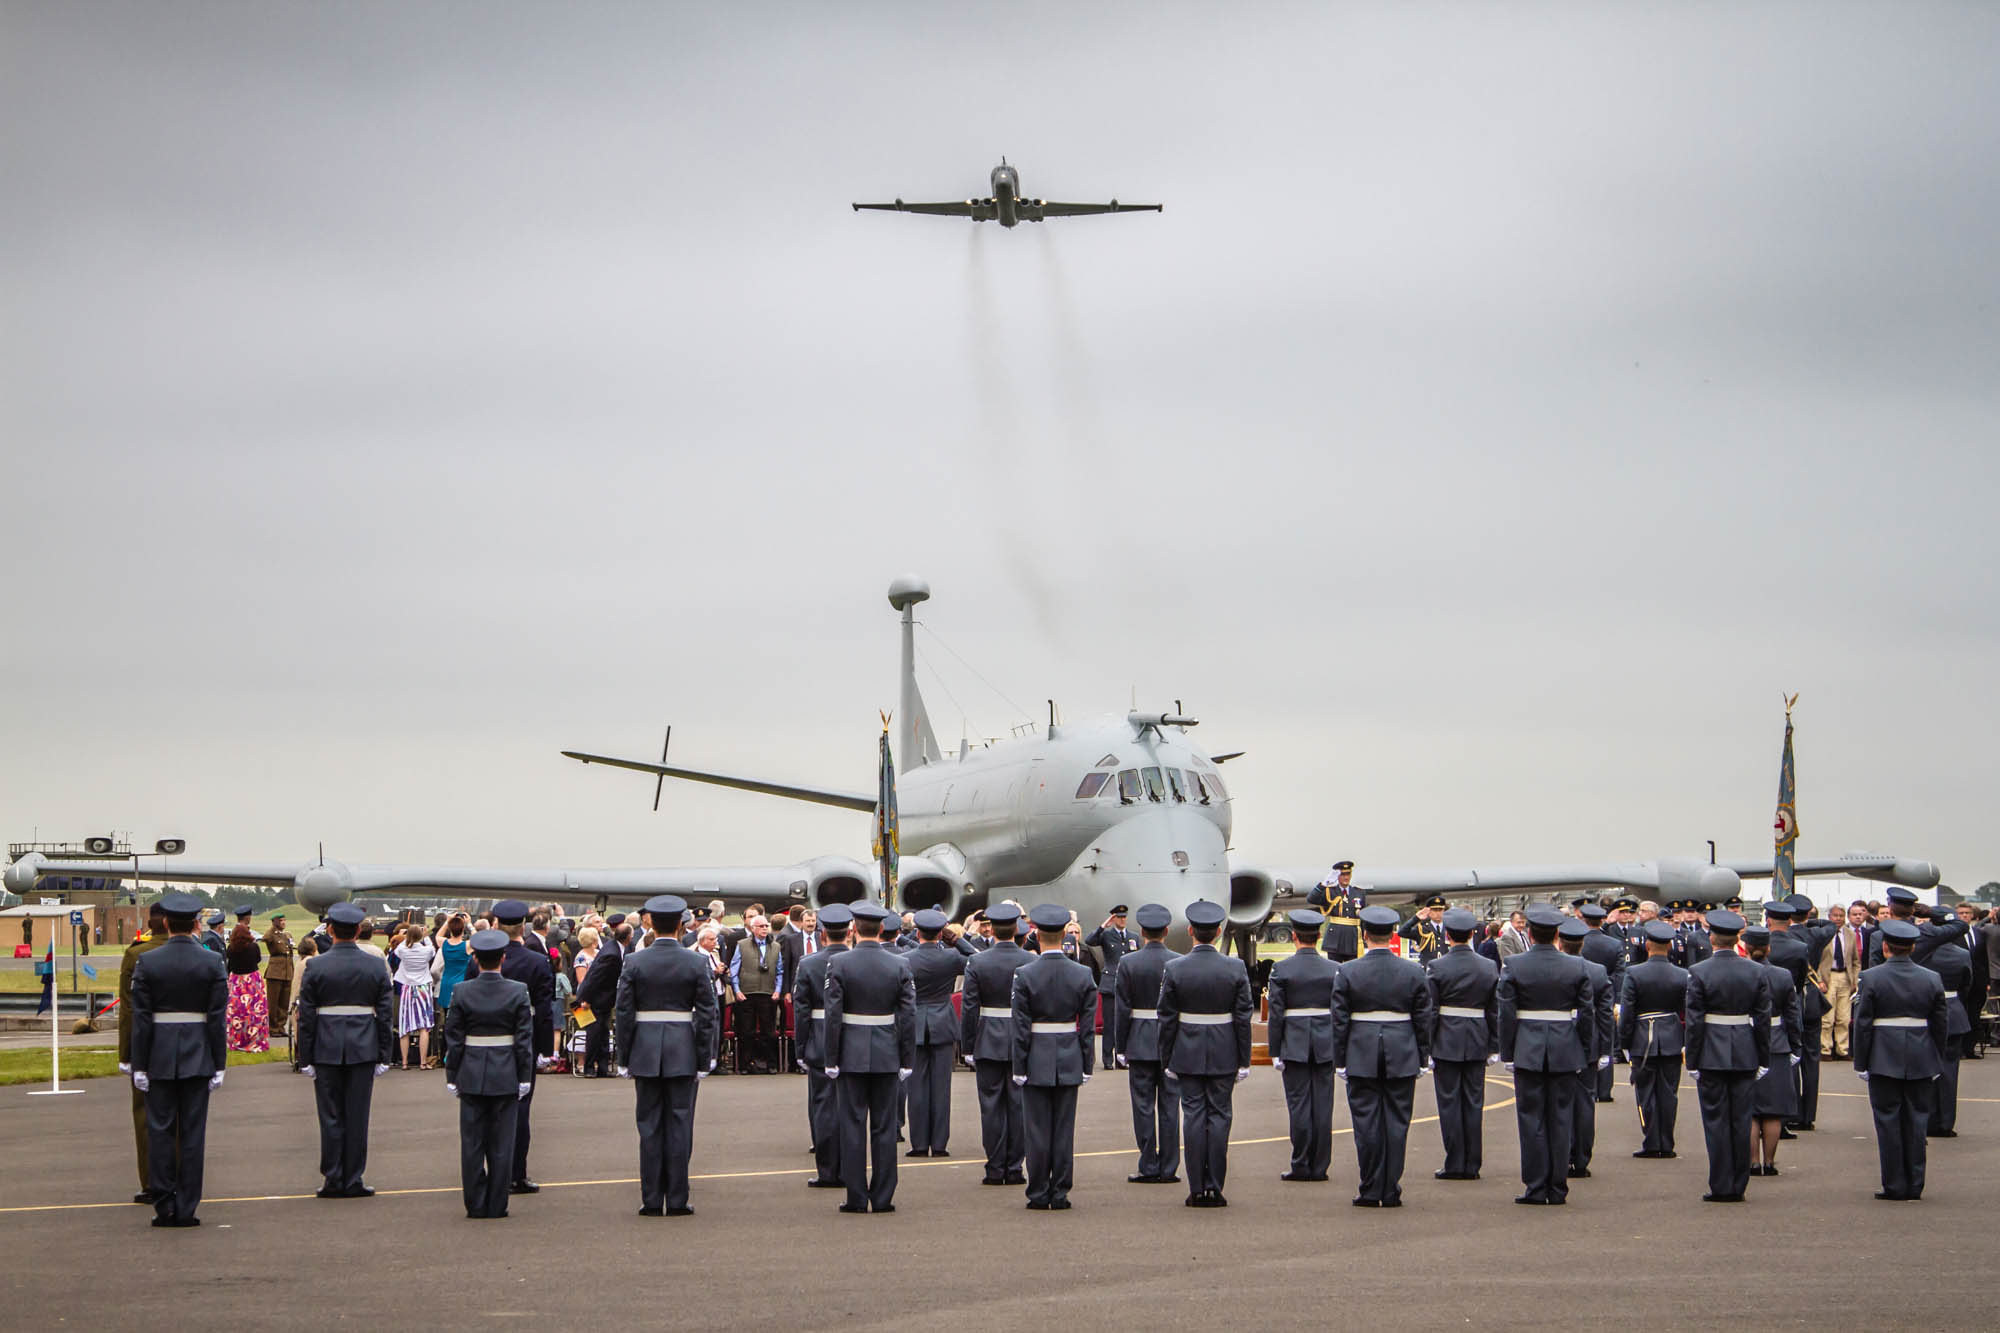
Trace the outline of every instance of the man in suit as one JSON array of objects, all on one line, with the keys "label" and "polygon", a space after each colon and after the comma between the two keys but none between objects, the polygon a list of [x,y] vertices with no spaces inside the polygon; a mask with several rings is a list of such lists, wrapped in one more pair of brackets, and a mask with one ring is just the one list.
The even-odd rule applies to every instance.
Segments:
[{"label": "man in suit", "polygon": [[1632,1155],[1649,1159],[1670,1159],[1676,1156],[1674,1135],[1683,1051],[1682,1008],[1685,1002],[1688,973],[1671,962],[1668,956],[1676,933],[1670,924],[1656,919],[1646,922],[1641,931],[1648,955],[1645,961],[1626,968],[1618,1013],[1619,1045],[1626,1053],[1632,1072],[1632,1085],[1642,1128],[1642,1147]]},{"label": "man in suit", "polygon": [[1085,945],[1098,951],[1101,961],[1101,970],[1098,982],[1100,1001],[1099,1019],[1102,1032],[1102,1063],[1108,1068],[1114,1061],[1118,1026],[1116,1014],[1117,999],[1116,970],[1124,956],[1139,948],[1139,940],[1127,927],[1128,909],[1125,904],[1115,904],[1101,926],[1082,939]]},{"label": "man in suit", "polygon": [[516,1129],[515,1103],[529,1090],[533,1066],[533,1028],[529,992],[524,984],[506,979],[499,970],[509,938],[501,931],[490,929],[474,933],[469,942],[479,970],[456,985],[444,1019],[446,1090],[459,1100],[462,1195],[468,1219],[506,1218]]},{"label": "man in suit", "polygon": [[789,979],[784,972],[782,951],[765,916],[746,916],[746,929],[727,962],[729,985],[735,1001],[733,1027],[738,1049],[737,1070],[741,1072],[777,1072],[778,997],[782,995]]},{"label": "man in suit", "polygon": [[840,1139],[834,1085],[826,1076],[824,1037],[826,972],[833,960],[848,949],[847,940],[853,918],[848,906],[830,903],[816,914],[816,930],[824,932],[825,943],[802,955],[793,991],[795,1034],[798,1062],[807,1072],[807,1114],[816,1174],[805,1183],[811,1188],[844,1188],[840,1164]]},{"label": "man in suit", "polygon": [[[117,1022],[118,1067],[121,1073],[131,1073],[132,979],[138,958],[167,942],[169,935],[165,914],[158,899],[148,907],[147,929],[124,950],[119,970]],[[147,1204],[152,1202],[148,1154],[148,1136],[145,1093],[135,1083],[130,1091],[139,1184],[133,1203]]]},{"label": "man in suit", "polygon": [[498,927],[511,938],[501,961],[502,976],[524,983],[529,990],[536,1060],[535,1072],[531,1072],[529,1090],[516,1104],[517,1123],[510,1193],[527,1194],[538,1192],[539,1186],[528,1175],[528,1158],[531,1145],[531,1120],[536,1073],[548,1066],[554,1050],[554,970],[545,949],[534,948],[526,939],[527,904],[519,900],[506,900],[494,905],[493,915]]},{"label": "man in suit", "polygon": [[1877,1140],[1882,1190],[1874,1196],[1882,1201],[1920,1200],[1926,1182],[1927,1136],[1935,1082],[1943,1073],[1949,1002],[1941,978],[1914,962],[1913,952],[1922,935],[1913,921],[1892,917],[1878,926],[1883,962],[1864,970],[1857,991],[1851,1032],[1853,1067],[1867,1086]]},{"label": "man in suit", "polygon": [[1306,908],[1287,913],[1296,952],[1273,967],[1268,986],[1268,1050],[1283,1082],[1291,1150],[1290,1168],[1280,1178],[1290,1182],[1325,1182],[1330,1165],[1334,1072],[1336,1067],[1332,1012],[1332,986],[1340,966],[1317,951],[1324,916]]},{"label": "man in suit", "polygon": [[[1975,1026],[1990,992],[1992,978],[1989,950],[1989,926],[1980,920],[1981,909],[1971,902],[1960,902],[1955,909],[1956,914],[1967,926],[1967,936],[1960,942],[1969,952],[1971,971],[1969,988],[1963,993],[1962,1003]],[[1982,1058],[1974,1042],[1968,1039],[1963,1045],[1963,1056],[1969,1059]]]},{"label": "man in suit", "polygon": [[1228,915],[1223,905],[1199,899],[1188,907],[1186,917],[1194,944],[1189,953],[1167,963],[1158,1004],[1161,1060],[1180,1082],[1186,1163],[1190,1192],[1185,1204],[1200,1208],[1223,1208],[1229,1131],[1233,1118],[1233,1085],[1250,1074],[1252,1004],[1248,972],[1241,960],[1221,955],[1213,946]]},{"label": "man in suit", "polygon": [[885,909],[865,900],[852,906],[857,947],[832,959],[826,973],[825,1061],[828,1079],[835,1080],[841,1168],[848,1198],[839,1211],[852,1214],[893,1212],[897,1175],[895,1145],[897,1088],[913,1071],[915,1055],[915,997],[913,976],[903,958],[881,946]]},{"label": "man in suit", "polygon": [[1474,951],[1469,943],[1480,922],[1472,912],[1454,908],[1442,917],[1449,949],[1427,968],[1434,1025],[1430,1042],[1439,1125],[1445,1150],[1445,1165],[1434,1173],[1439,1180],[1478,1180],[1483,1162],[1483,1112],[1486,1065],[1498,1061],[1497,995],[1499,972],[1497,964]]},{"label": "man in suit", "polygon": [[1333,980],[1331,1003],[1335,1065],[1346,1087],[1359,1170],[1359,1191],[1352,1201],[1356,1207],[1400,1207],[1400,1186],[1417,1075],[1430,1068],[1430,1038],[1433,1022],[1427,975],[1422,965],[1397,956],[1393,947],[1399,921],[1393,908],[1367,907],[1360,914],[1365,953],[1339,969]]},{"label": "man in suit", "polygon": [[[1607,1008],[1615,1003],[1622,990],[1623,973],[1627,964],[1627,947],[1623,938],[1609,934],[1606,923],[1607,911],[1600,903],[1586,903],[1578,913],[1589,929],[1581,942],[1581,957],[1605,969],[1607,983]],[[1616,1034],[1612,1031],[1603,1031],[1603,1041],[1596,1053],[1600,1057],[1593,1071],[1594,1103],[1608,1103],[1614,1100],[1615,1074],[1612,1059],[1615,1053],[1611,1048]],[[1591,1136],[1594,1140],[1594,1111],[1590,1113]]]},{"label": "man in suit", "polygon": [[1350,961],[1358,955],[1360,945],[1358,912],[1366,903],[1366,894],[1352,885],[1353,861],[1341,860],[1332,865],[1332,876],[1308,893],[1308,906],[1322,912],[1325,917],[1324,946],[1327,956],[1337,962]]},{"label": "man in suit", "polygon": [[1742,1203],[1750,1174],[1754,1084],[1767,1070],[1771,1057],[1770,1020],[1774,1012],[1768,968],[1734,951],[1745,922],[1739,914],[1725,909],[1708,913],[1706,920],[1714,947],[1713,955],[1691,968],[1684,1004],[1686,1064],[1698,1092],[1709,1164],[1709,1187],[1704,1202]]},{"label": "man in suit", "polygon": [[160,899],[168,937],[162,945],[135,957],[131,981],[132,1010],[128,1068],[134,1088],[146,1098],[148,1142],[148,1192],[156,1227],[191,1227],[200,1225],[197,1213],[202,1194],[206,1123],[210,1093],[222,1085],[227,1057],[226,1021],[227,977],[222,958],[196,944],[194,930],[201,902],[190,894],[174,893]]},{"label": "man in suit", "polygon": [[1041,954],[1014,974],[1011,1004],[1013,1037],[1011,1082],[1023,1092],[1028,1210],[1067,1210],[1073,1181],[1075,1112],[1078,1087],[1093,1075],[1092,1030],[1099,994],[1091,969],[1065,955],[1060,944],[1070,918],[1067,908],[1047,903],[1036,906],[1029,915],[1042,943]]},{"label": "man in suit", "polygon": [[1179,1183],[1179,1082],[1165,1067],[1160,1055],[1158,1002],[1166,968],[1174,956],[1163,943],[1172,920],[1170,909],[1158,904],[1142,904],[1133,916],[1142,934],[1141,948],[1122,959],[1117,977],[1117,1064],[1129,1070],[1128,1089],[1139,1156],[1137,1172],[1128,1176],[1128,1183],[1156,1184]]},{"label": "man in suit", "polygon": [[[788,984],[795,990],[799,967],[803,959],[817,953],[820,948],[816,915],[812,909],[795,905],[788,913],[785,927],[778,935],[781,957]],[[794,1038],[796,1043],[798,1019],[794,1011]]]},{"label": "man in suit", "polygon": [[1529,950],[1509,959],[1502,970],[1496,993],[1501,1059],[1515,1081],[1517,1120],[1524,1191],[1515,1202],[1533,1205],[1565,1205],[1573,1125],[1574,1084],[1585,1067],[1595,1017],[1591,1008],[1590,979],[1581,959],[1563,953],[1555,946],[1563,915],[1545,904],[1535,904],[1525,914],[1531,942]]},{"label": "man in suit", "polygon": [[1847,1059],[1850,1050],[1849,1027],[1852,1005],[1865,957],[1866,943],[1861,926],[1866,914],[1837,906],[1829,909],[1830,930],[1825,933],[1816,957],[1811,960],[1813,972],[1824,984],[1824,1001],[1826,1016],[1821,1028],[1820,1051],[1823,1057]]},{"label": "man in suit", "polygon": [[266,995],[271,1034],[275,1036],[285,1035],[288,1025],[294,967],[295,947],[292,938],[284,928],[284,914],[274,914],[267,930],[260,939],[269,954],[265,970]]},{"label": "man in suit", "polygon": [[612,1018],[627,948],[631,939],[631,927],[623,914],[614,914],[606,921],[597,952],[576,992],[578,1002],[589,1007],[595,1020],[585,1030],[583,1074],[586,1078],[608,1076],[612,1036]]},{"label": "man in suit", "polygon": [[966,956],[940,942],[949,918],[935,908],[916,912],[914,922],[919,938],[918,946],[903,956],[913,976],[915,991],[915,1067],[909,1083],[909,1157],[949,1157],[951,1077],[961,1024],[950,1002],[966,967]]},{"label": "man in suit", "polygon": [[[1584,947],[1594,930],[1582,914],[1566,918],[1558,928],[1558,946],[1564,953],[1581,958],[1590,982],[1590,1009],[1592,1020],[1586,1045],[1586,1064],[1577,1077],[1573,1091],[1571,1151],[1568,1179],[1591,1178],[1590,1165],[1594,1151],[1599,1075],[1610,1067],[1612,1046],[1616,1036],[1612,988],[1606,968],[1582,955]],[[1588,907],[1603,910],[1593,903]]]},{"label": "man in suit", "polygon": [[321,1146],[320,1167],[323,1181],[318,1198],[370,1198],[375,1191],[364,1183],[373,1084],[394,1061],[394,997],[390,977],[380,957],[359,947],[356,941],[366,914],[353,903],[339,903],[327,912],[333,946],[326,955],[314,959],[300,988],[298,1030],[295,1036],[299,1072],[314,1083]]},{"label": "man in suit", "polygon": [[[1971,985],[1970,951],[1957,942],[1938,945],[1920,965],[1939,976],[1947,997],[1947,1017],[1946,1040],[1942,1049],[1943,1070],[1932,1091],[1933,1098],[1927,1132],[1930,1137],[1955,1138],[1960,1065],[1974,1027],[1963,1000]],[[1933,919],[1948,916],[1944,908],[1928,909]]]},{"label": "man in suit", "polygon": [[678,927],[689,906],[680,896],[665,894],[648,899],[644,908],[656,933],[656,943],[628,960],[622,970],[614,1006],[620,1075],[636,1082],[636,1118],[640,1143],[641,1216],[687,1216],[693,1212],[689,1204],[689,1170],[698,1084],[714,1069],[720,1042],[719,1011],[709,964],[678,943]]},{"label": "man in suit", "polygon": [[986,909],[995,943],[966,964],[961,999],[961,1052],[975,1073],[986,1162],[982,1186],[1024,1185],[1025,1132],[1022,1091],[1011,1082],[1013,1040],[1011,998],[1014,973],[1034,957],[1014,942],[1021,910],[1009,901]]},{"label": "man in suit", "polygon": [[1530,945],[1525,913],[1518,910],[1511,913],[1507,924],[1497,940],[1498,961],[1504,964],[1506,960],[1518,954],[1526,952]]}]

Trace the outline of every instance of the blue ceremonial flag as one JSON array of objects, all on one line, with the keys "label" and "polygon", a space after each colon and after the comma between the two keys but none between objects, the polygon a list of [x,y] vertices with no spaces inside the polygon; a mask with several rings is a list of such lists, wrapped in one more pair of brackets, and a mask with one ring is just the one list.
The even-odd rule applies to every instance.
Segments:
[{"label": "blue ceremonial flag", "polygon": [[898,849],[898,821],[895,787],[895,771],[888,731],[890,715],[885,712],[882,716],[883,729],[880,741],[878,798],[873,853],[881,867],[882,905],[895,910],[897,897]]},{"label": "blue ceremonial flag", "polygon": [[1786,721],[1776,817],[1774,822],[1775,848],[1772,893],[1773,900],[1782,900],[1794,892],[1795,875],[1794,868],[1795,848],[1799,830],[1796,812],[1792,710],[1799,696],[1791,695],[1785,698]]}]

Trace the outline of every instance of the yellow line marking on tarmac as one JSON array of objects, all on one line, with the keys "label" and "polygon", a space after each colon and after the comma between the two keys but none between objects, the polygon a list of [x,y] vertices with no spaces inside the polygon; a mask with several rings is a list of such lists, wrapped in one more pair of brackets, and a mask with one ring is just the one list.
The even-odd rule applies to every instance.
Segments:
[{"label": "yellow line marking on tarmac", "polygon": [[[0,1215],[151,1206],[125,1201],[119,1202],[85,1203],[0,1207]],[[689,1175],[690,1182],[810,1175],[813,1168],[782,1169],[698,1174]],[[204,1205],[308,1200],[318,1197],[314,1193],[209,1198],[202,1201]],[[639,1185],[638,1177],[554,1182],[540,1182],[541,1189]],[[462,1193],[462,1186],[377,1189],[377,1197],[412,1196]],[[983,1166],[983,1159],[968,1157],[961,1159],[929,1159],[916,1162],[899,1162],[899,1171],[924,1167]],[[1099,1150],[1074,1153],[1076,1158],[1089,1158],[1137,1155],[1137,1146],[1131,1149]],[[1289,1135],[1230,1141],[1231,1148],[1289,1142]],[[1513,1105],[1516,1099],[1512,1097],[1483,1106],[1487,1113]],[[1413,1118],[1412,1125],[1436,1122],[1437,1115]],[[1333,1137],[1353,1134],[1352,1126],[1332,1130]]]}]

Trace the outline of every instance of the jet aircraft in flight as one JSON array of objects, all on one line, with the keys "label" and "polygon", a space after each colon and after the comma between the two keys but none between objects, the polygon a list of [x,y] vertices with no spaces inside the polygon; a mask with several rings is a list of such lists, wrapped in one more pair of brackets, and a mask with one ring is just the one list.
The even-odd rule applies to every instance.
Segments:
[{"label": "jet aircraft in flight", "polygon": [[1004,159],[990,172],[989,197],[932,203],[907,203],[901,197],[889,203],[853,203],[853,209],[891,211],[970,218],[975,221],[997,221],[1005,228],[1014,228],[1020,221],[1041,222],[1049,218],[1164,210],[1161,204],[1121,204],[1116,198],[1104,204],[1059,202],[1022,196],[1018,171]]}]

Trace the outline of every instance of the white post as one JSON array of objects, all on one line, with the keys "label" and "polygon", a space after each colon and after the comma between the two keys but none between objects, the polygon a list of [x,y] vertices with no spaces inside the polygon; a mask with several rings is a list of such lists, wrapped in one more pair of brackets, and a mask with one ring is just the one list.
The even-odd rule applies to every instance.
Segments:
[{"label": "white post", "polygon": [[59,990],[56,983],[52,950],[45,955],[49,958],[52,1037],[51,1051],[52,1071],[52,1088],[47,1090],[31,1091],[28,1095],[74,1095],[83,1092],[82,1088],[63,1089],[60,1084],[59,1052],[60,1044],[60,1013]]}]

